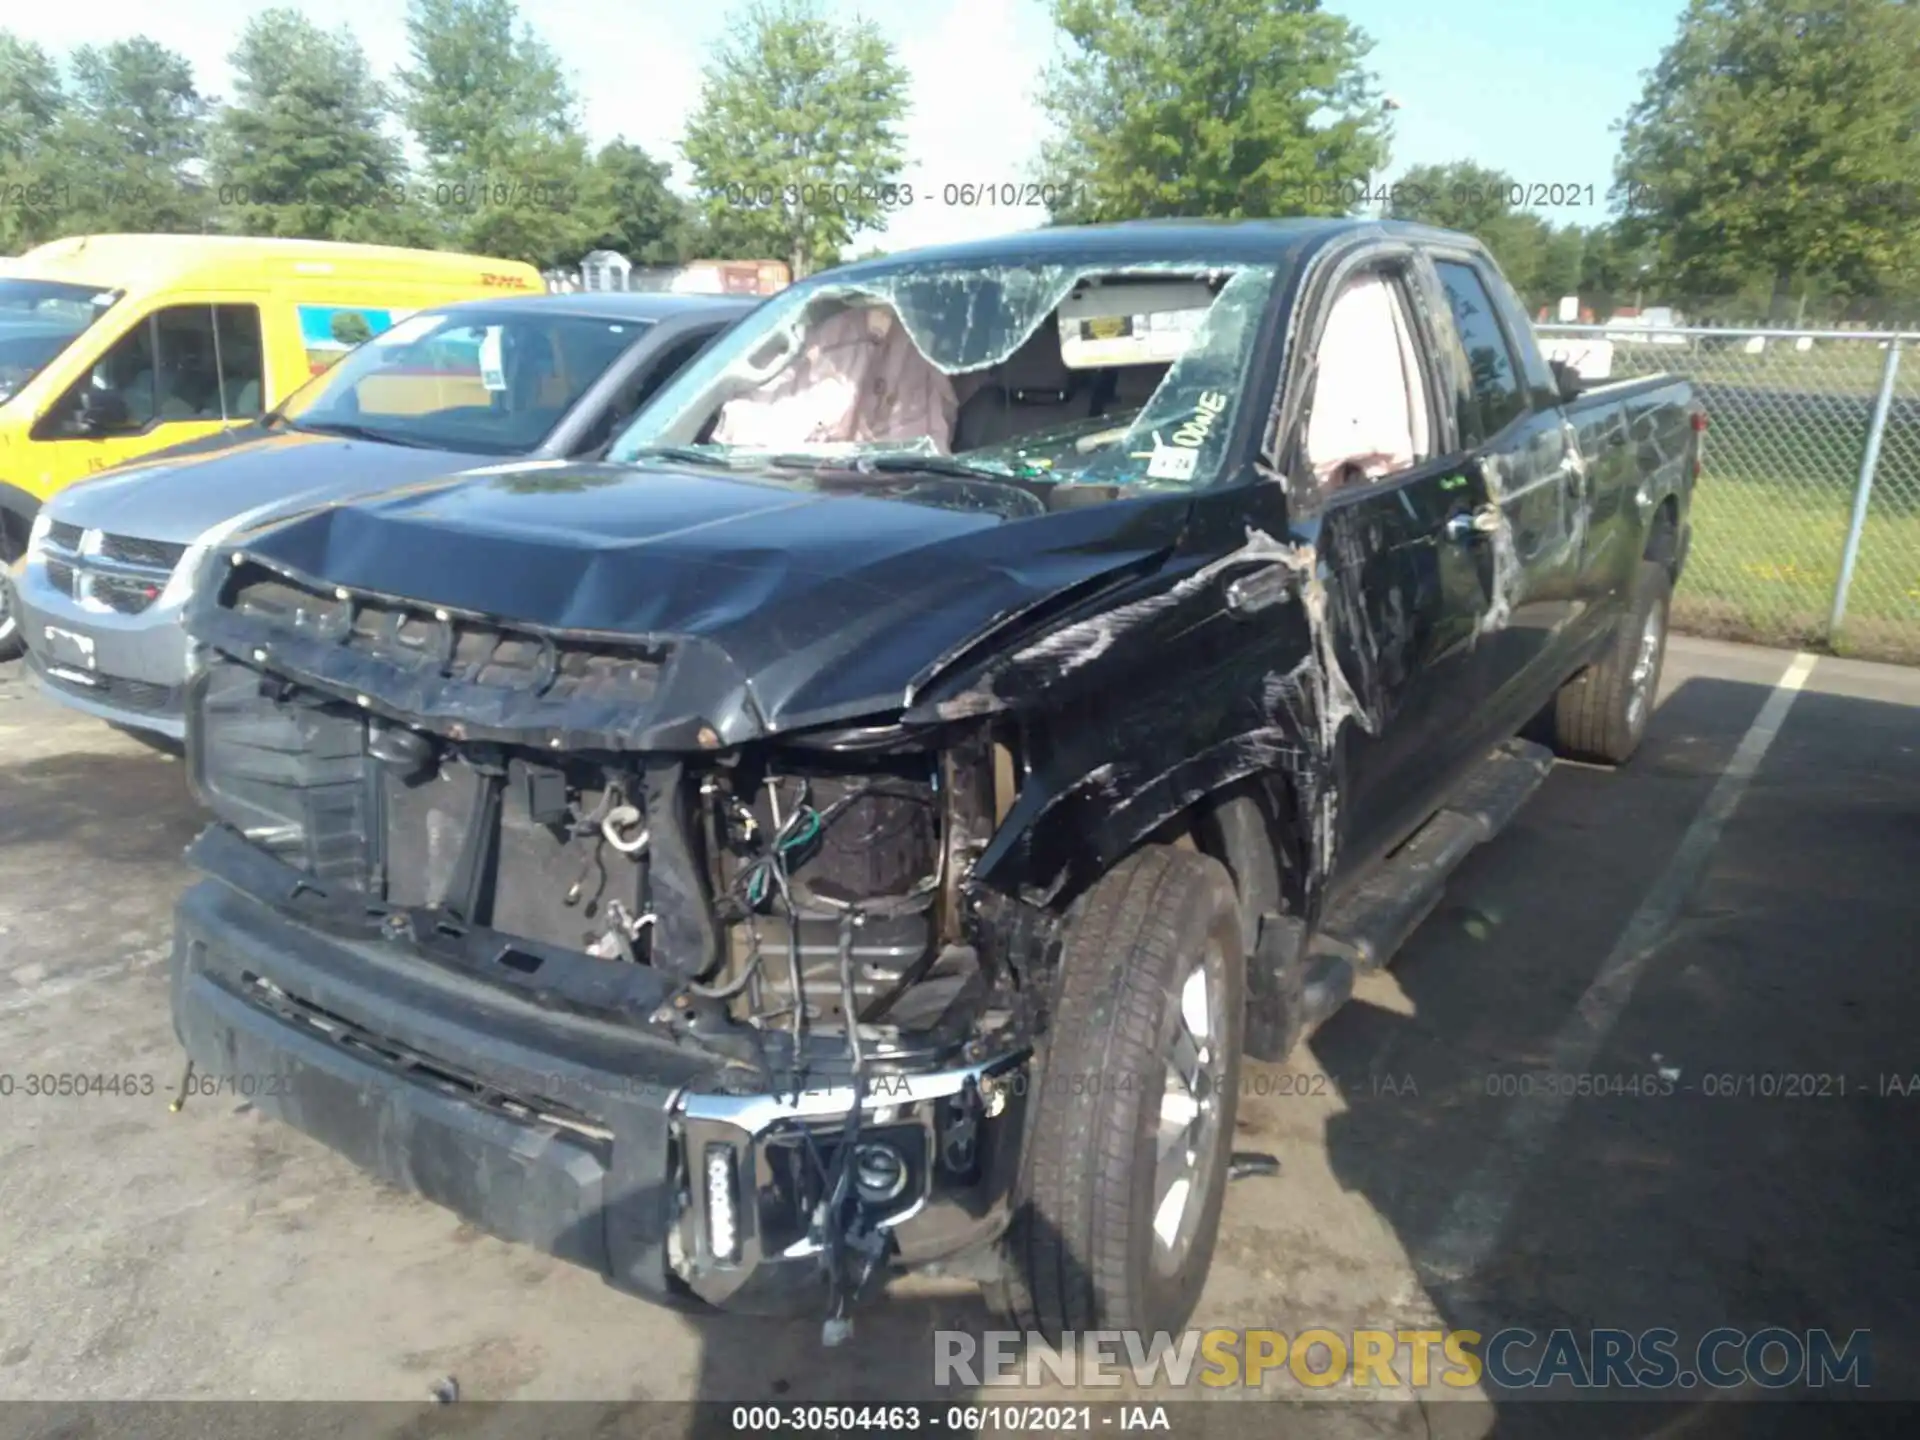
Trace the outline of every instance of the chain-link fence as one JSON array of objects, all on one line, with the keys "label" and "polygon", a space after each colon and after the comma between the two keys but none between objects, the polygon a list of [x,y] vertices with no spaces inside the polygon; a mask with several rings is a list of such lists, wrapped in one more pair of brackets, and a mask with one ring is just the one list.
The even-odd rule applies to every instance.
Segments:
[{"label": "chain-link fence", "polygon": [[1669,371],[1691,379],[1708,413],[1701,477],[1693,503],[1694,536],[1687,574],[1675,599],[1675,625],[1693,632],[1787,646],[1818,646],[1870,657],[1920,663],[1920,352],[1920,335],[1862,331],[1783,331],[1540,324],[1542,346],[1591,377],[1628,378]]}]

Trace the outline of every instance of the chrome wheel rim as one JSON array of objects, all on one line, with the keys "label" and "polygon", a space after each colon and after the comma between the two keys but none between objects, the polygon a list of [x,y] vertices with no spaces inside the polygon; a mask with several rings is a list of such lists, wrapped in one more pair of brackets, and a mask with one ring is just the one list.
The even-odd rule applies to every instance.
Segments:
[{"label": "chrome wheel rim", "polygon": [[1664,605],[1656,605],[1650,610],[1639,640],[1634,663],[1629,675],[1627,720],[1630,728],[1636,731],[1643,725],[1651,707],[1665,631]]},{"label": "chrome wheel rim", "polygon": [[1155,1268],[1166,1275],[1181,1270],[1209,1198],[1205,1192],[1220,1131],[1220,1072],[1225,1035],[1223,995],[1215,977],[1225,969],[1217,945],[1211,942],[1178,987],[1174,1032],[1166,1054],[1165,1079],[1155,1136],[1152,1226]]}]

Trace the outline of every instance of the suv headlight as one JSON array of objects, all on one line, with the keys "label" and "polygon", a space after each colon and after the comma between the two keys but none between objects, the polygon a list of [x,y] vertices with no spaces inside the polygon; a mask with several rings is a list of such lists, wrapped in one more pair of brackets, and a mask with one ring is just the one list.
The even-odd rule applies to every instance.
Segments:
[{"label": "suv headlight", "polygon": [[175,565],[156,603],[161,604],[177,604],[182,602],[194,591],[197,575],[214,543],[204,539],[188,547]]},{"label": "suv headlight", "polygon": [[37,554],[43,546],[54,521],[47,506],[42,506],[36,513],[30,529],[25,553],[29,556]]}]

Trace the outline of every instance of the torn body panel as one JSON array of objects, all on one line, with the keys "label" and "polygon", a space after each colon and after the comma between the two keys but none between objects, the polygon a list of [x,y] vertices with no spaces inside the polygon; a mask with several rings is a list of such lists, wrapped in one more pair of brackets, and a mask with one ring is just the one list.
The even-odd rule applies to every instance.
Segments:
[{"label": "torn body panel", "polygon": [[[1580,634],[1545,609],[1563,598],[1601,625],[1630,504],[1601,482],[1633,477],[1587,452],[1589,440],[1668,427],[1610,396],[1619,419],[1558,425],[1565,494],[1537,456],[1465,444],[1443,371],[1470,385],[1466,363],[1428,354],[1433,411],[1405,429],[1416,463],[1328,494],[1295,465],[1317,297],[1350,260],[1415,255],[1434,231],[1305,221],[1300,226],[1038,235],[954,261],[856,267],[795,287],[674,383],[626,461],[471,475],[290,518],[211,557],[188,624],[202,652],[190,770],[221,825],[195,854],[208,878],[178,960],[191,1053],[212,1063],[306,1015],[298,1046],[391,1107],[483,1103],[504,1127],[466,1154],[553,1153],[566,1176],[619,1169],[624,1135],[667,1150],[628,1167],[642,1190],[649,1288],[746,1308],[787,1283],[836,1319],[891,1268],[960,1256],[989,1270],[1014,1200],[1023,1096],[1080,898],[1144,843],[1203,836],[1225,802],[1261,812],[1223,863],[1277,874],[1262,894],[1309,931],[1344,885],[1428,814],[1457,770],[1582,660]],[[882,298],[925,360],[956,384],[955,433],[778,450],[726,446],[708,427],[734,385],[806,344],[805,316]],[[483,1053],[485,1027],[592,1055],[601,1082],[630,1045],[678,1056],[645,1105],[541,1090]],[[1048,360],[1124,357],[1099,378],[1027,367],[1052,315],[1065,326]],[[428,996],[452,989],[489,1018],[436,1032]],[[1401,346],[1435,345],[1434,297],[1417,295]],[[556,1214],[581,1201],[572,1180],[540,1170]]]}]

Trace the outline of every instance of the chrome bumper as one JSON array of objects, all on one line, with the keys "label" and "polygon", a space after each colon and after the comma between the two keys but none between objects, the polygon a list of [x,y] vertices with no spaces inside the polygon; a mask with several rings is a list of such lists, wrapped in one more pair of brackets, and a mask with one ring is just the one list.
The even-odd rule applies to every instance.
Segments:
[{"label": "chrome bumper", "polygon": [[[785,1313],[822,1302],[828,1292],[829,1264],[823,1194],[835,1175],[855,1092],[845,1083],[777,1095],[680,1094],[672,1109],[681,1208],[669,1241],[669,1264],[700,1299],[733,1310]],[[887,1147],[899,1165],[899,1189],[879,1184],[854,1200],[865,1222],[885,1236],[887,1265],[909,1268],[982,1251],[1001,1235],[1008,1223],[1027,1086],[1028,1055],[1019,1051],[938,1073],[871,1076],[861,1103],[856,1156],[867,1146]],[[893,1160],[882,1156],[869,1177],[884,1176]]]}]

